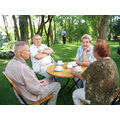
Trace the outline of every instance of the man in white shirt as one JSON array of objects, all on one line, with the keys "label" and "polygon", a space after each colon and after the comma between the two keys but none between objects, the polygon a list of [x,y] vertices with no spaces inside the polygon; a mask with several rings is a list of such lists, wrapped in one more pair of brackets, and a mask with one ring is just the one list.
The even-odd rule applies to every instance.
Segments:
[{"label": "man in white shirt", "polygon": [[53,77],[46,72],[47,67],[55,63],[55,62],[51,56],[50,55],[54,52],[52,48],[50,48],[46,45],[45,44],[41,44],[41,36],[38,34],[36,34],[33,38],[33,43],[30,48],[30,52],[32,64],[32,69],[33,67],[34,72],[38,73],[43,76],[50,79]]}]

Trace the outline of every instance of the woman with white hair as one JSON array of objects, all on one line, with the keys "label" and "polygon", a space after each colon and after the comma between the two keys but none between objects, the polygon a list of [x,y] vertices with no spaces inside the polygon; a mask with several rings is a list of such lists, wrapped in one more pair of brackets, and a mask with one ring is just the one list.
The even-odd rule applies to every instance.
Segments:
[{"label": "woman with white hair", "polygon": [[[91,44],[92,38],[90,35],[86,34],[84,34],[81,39],[82,41],[82,45],[78,48],[75,60],[78,65],[82,66],[86,66],[87,67],[93,62],[97,59],[94,58],[93,51],[93,45]],[[77,85],[78,87],[82,87],[81,86],[82,81],[79,81]],[[83,85],[85,88],[85,80],[83,80]],[[78,81],[78,78],[75,78],[75,81]]]}]

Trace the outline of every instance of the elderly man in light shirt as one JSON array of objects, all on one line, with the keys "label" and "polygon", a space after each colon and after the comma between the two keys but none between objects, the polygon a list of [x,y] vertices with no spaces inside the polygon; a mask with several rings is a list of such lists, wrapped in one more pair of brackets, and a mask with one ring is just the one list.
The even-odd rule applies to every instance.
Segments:
[{"label": "elderly man in light shirt", "polygon": [[55,63],[55,62],[51,56],[50,55],[54,52],[53,49],[44,44],[41,44],[41,36],[38,34],[36,34],[33,38],[33,43],[30,47],[30,52],[32,64],[32,69],[33,67],[34,72],[38,73],[43,76],[47,78],[52,79],[53,77],[46,72],[47,67]]},{"label": "elderly man in light shirt", "polygon": [[[82,45],[78,48],[75,60],[78,65],[84,66],[88,67],[92,62],[96,61],[95,56],[94,58],[93,52],[94,46],[91,44],[92,38],[90,35],[86,34],[84,34],[81,39],[82,41]],[[81,87],[82,80],[78,82],[78,87]],[[86,83],[84,79],[83,81],[83,86],[85,89],[85,83]],[[76,81],[79,79],[75,77],[75,81]]]},{"label": "elderly man in light shirt", "polygon": [[57,96],[60,89],[60,84],[57,82],[53,82],[51,83],[47,80],[49,79],[38,80],[38,77],[37,79],[36,75],[32,69],[27,65],[25,61],[28,59],[29,59],[30,54],[30,50],[28,45],[27,43],[23,41],[19,41],[15,46],[14,50],[15,54],[15,56],[8,64],[5,70],[5,72],[13,81],[16,85],[19,90],[20,90],[23,97],[27,104],[31,104],[38,101],[42,99],[50,94],[53,94],[53,97],[50,101],[49,99],[48,105],[52,105],[56,104]]}]

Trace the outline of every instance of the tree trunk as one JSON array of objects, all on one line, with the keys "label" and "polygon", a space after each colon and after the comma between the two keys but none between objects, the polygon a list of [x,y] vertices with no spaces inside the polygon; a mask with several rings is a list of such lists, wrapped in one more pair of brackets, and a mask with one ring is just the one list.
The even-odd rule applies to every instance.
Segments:
[{"label": "tree trunk", "polygon": [[32,25],[31,16],[29,14],[28,16],[30,27],[31,34],[31,38],[32,40],[34,33],[33,35],[33,30]]},{"label": "tree trunk", "polygon": [[35,23],[33,21],[33,26],[34,34],[36,34]]},{"label": "tree trunk", "polygon": [[28,21],[28,16],[26,15],[20,15],[19,18],[20,31],[21,35],[20,33],[21,37],[21,40],[24,41],[28,42],[28,23],[27,19]]},{"label": "tree trunk", "polygon": [[55,15],[53,21],[54,19],[54,44],[56,44],[56,22]]},{"label": "tree trunk", "polygon": [[53,32],[52,27],[51,25],[50,32],[51,43],[53,46]]},{"label": "tree trunk", "polygon": [[5,15],[2,15],[5,27],[6,34],[9,42],[10,40],[10,36],[8,32],[8,28],[7,30],[8,27],[8,23]]},{"label": "tree trunk", "polygon": [[53,17],[52,15],[49,21],[49,26],[48,31],[47,40],[48,46],[50,46],[49,39],[51,32],[51,27],[52,17]]},{"label": "tree trunk", "polygon": [[100,15],[98,15],[98,19],[97,26],[97,31],[99,37],[100,30],[101,20],[102,16]]},{"label": "tree trunk", "polygon": [[18,28],[16,19],[15,15],[12,15],[13,20],[14,24],[15,37],[15,41],[17,38],[17,41],[20,41],[20,38]]},{"label": "tree trunk", "polygon": [[70,36],[71,32],[71,27],[70,23],[71,25],[70,20],[70,15],[69,18],[69,44],[71,41],[71,34]]},{"label": "tree trunk", "polygon": [[51,25],[53,16],[52,15],[48,16],[50,17],[49,22],[48,33],[47,33],[45,25],[44,25],[46,36],[47,34],[47,45],[50,46],[50,41],[49,40],[50,36],[51,32],[50,34],[51,30]]},{"label": "tree trunk", "polygon": [[107,31],[110,18],[110,15],[104,15],[101,20],[100,28],[99,35],[99,39],[102,39],[107,40]]},{"label": "tree trunk", "polygon": [[42,14],[42,19],[40,25],[39,24],[37,33],[41,35],[42,37],[43,29],[45,25],[50,19],[50,15],[48,15],[48,18],[45,22],[44,20],[45,16],[43,15]]}]

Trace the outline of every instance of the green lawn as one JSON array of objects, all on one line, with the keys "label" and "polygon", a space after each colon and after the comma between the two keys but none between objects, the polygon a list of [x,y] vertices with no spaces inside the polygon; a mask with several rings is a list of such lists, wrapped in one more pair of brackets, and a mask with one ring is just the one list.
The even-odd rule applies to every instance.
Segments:
[{"label": "green lawn", "polygon": [[[9,83],[5,78],[2,73],[5,69],[6,66],[9,61],[10,60],[6,60],[0,59],[0,104],[3,105],[18,105],[20,104],[15,95]],[[62,60],[65,62],[73,61],[75,57],[77,50],[81,43],[75,43],[71,44],[64,44],[66,45],[61,44],[53,46],[51,46],[54,50],[55,51],[53,55],[52,55],[55,60],[55,61]],[[118,68],[119,73],[120,75],[120,56],[116,53],[118,46],[118,42],[109,42],[109,44],[111,47],[111,56],[116,63]],[[66,103],[66,105],[73,105],[72,96],[72,92],[70,93],[65,95]],[[61,95],[58,96],[57,105],[63,105],[64,103],[62,98]],[[66,92],[73,83],[72,80],[66,88],[65,88],[64,92]],[[31,68],[31,63],[29,59],[27,62]],[[62,82],[62,86],[65,83],[66,79],[65,78]],[[40,78],[42,77],[38,76],[39,79],[42,79]],[[120,84],[120,78],[119,80],[119,86]],[[93,44],[95,43],[94,41]]]}]

